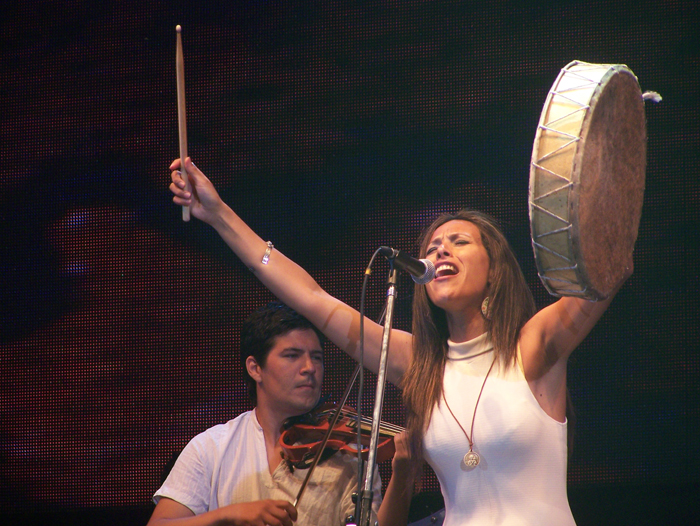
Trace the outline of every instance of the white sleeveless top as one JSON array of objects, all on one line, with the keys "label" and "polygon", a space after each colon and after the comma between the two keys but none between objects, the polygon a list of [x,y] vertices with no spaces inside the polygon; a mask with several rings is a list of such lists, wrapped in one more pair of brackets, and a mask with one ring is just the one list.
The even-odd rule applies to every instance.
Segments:
[{"label": "white sleeveless top", "polygon": [[484,378],[494,359],[494,352],[487,335],[483,335],[459,345],[448,340],[449,350],[443,381],[444,394],[451,409],[463,428],[471,435],[472,420],[479,391],[484,386],[477,410],[473,430],[474,451],[481,456],[479,465],[471,470],[467,469],[462,461],[470,446],[467,439],[442,400],[435,406],[424,440],[424,456],[437,475],[446,506],[445,526],[542,526],[576,526],[568,502],[566,486],[567,466],[567,427],[546,414],[533,395],[524,376],[519,353],[517,365],[506,369],[497,361],[484,385]]}]

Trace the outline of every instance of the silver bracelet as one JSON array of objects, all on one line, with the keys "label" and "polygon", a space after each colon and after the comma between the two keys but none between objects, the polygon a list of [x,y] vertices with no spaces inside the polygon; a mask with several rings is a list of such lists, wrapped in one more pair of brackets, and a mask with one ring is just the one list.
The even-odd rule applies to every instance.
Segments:
[{"label": "silver bracelet", "polygon": [[262,264],[266,265],[268,264],[271,253],[271,252],[274,247],[273,243],[271,241],[267,241],[267,248],[262,259]]}]

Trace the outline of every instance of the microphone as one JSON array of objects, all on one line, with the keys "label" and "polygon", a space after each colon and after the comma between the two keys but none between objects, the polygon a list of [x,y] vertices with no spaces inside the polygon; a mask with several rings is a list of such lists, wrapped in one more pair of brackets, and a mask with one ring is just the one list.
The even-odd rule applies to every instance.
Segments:
[{"label": "microphone", "polygon": [[435,276],[435,269],[434,265],[430,260],[424,259],[416,259],[401,251],[385,246],[379,248],[380,254],[393,261],[394,265],[400,269],[407,271],[411,275],[414,282],[418,284],[425,284],[433,280]]}]

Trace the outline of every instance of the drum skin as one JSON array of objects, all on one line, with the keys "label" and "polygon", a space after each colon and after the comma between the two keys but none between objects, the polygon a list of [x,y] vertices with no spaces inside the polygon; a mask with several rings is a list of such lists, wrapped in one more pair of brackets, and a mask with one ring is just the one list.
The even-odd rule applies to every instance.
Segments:
[{"label": "drum skin", "polygon": [[555,296],[576,296],[595,301],[608,298],[632,267],[632,255],[637,236],[643,200],[646,158],[646,130],[643,98],[636,77],[626,66],[591,64],[575,61],[563,68],[547,96],[534,142],[530,171],[529,206],[532,242],[539,276],[548,291]]}]

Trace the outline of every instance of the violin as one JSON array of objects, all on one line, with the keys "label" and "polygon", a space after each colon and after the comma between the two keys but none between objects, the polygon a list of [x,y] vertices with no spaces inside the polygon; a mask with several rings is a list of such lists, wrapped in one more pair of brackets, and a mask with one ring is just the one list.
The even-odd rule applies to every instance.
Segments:
[{"label": "violin", "polygon": [[[320,404],[319,408],[301,416],[290,419],[285,423],[279,442],[282,448],[282,458],[287,460],[290,467],[308,470],[292,506],[297,507],[314,470],[322,458],[326,459],[338,451],[343,451],[357,454],[357,448],[353,446],[357,443],[358,427],[357,412],[346,404],[353,384],[362,368],[358,363],[339,404]],[[390,458],[395,452],[393,437],[404,430],[400,426],[380,422],[376,455],[377,463]],[[371,441],[372,419],[362,418],[360,422],[360,441],[361,453],[365,459],[370,455],[368,446]]]},{"label": "violin", "polygon": [[[322,405],[315,411],[289,421],[279,440],[282,450],[282,457],[292,466],[299,469],[305,469],[311,466],[319,449],[323,447],[322,459],[328,458],[337,451],[357,455],[357,413],[355,409],[346,405],[341,407],[337,418],[338,404],[327,403]],[[380,421],[376,458],[379,463],[394,457],[395,449],[393,437],[403,431],[403,427]],[[360,423],[361,435],[362,457],[366,460],[368,456],[372,425],[372,418],[361,417]]]}]

